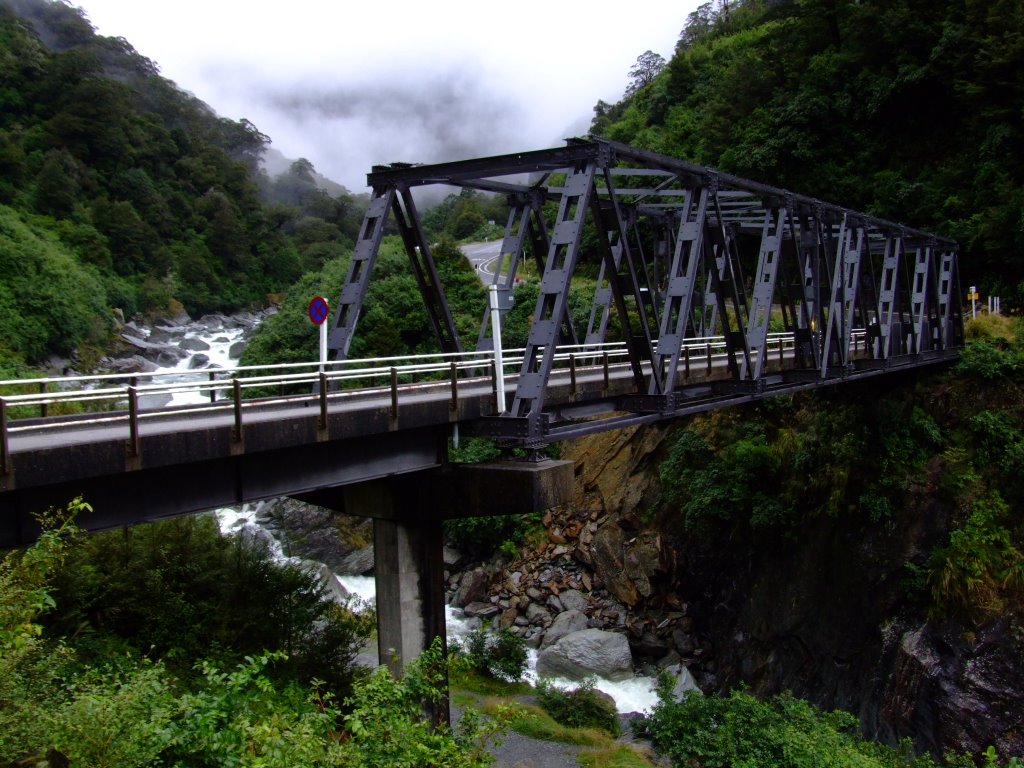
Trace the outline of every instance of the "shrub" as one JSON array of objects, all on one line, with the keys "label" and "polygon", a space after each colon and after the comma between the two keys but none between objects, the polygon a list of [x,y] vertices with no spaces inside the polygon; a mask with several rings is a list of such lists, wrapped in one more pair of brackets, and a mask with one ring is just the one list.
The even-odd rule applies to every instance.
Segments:
[{"label": "shrub", "polygon": [[577,687],[570,690],[564,690],[557,688],[548,681],[541,679],[536,686],[537,699],[543,709],[558,723],[572,727],[595,728],[603,730],[616,737],[621,734],[621,727],[614,704],[595,690],[595,678],[588,678]]},{"label": "shrub", "polygon": [[250,536],[223,537],[213,516],[192,516],[163,521],[112,533],[101,533],[79,538],[69,550],[67,563],[54,580],[62,601],[45,623],[54,631],[75,636],[76,649],[102,660],[111,655],[111,649],[131,648],[139,653],[163,657],[177,674],[190,675],[196,658],[218,658],[229,665],[268,650],[285,652],[288,658],[275,657],[272,668],[278,675],[305,680],[317,678],[326,682],[329,689],[343,695],[348,691],[353,673],[352,661],[372,629],[372,619],[334,603],[313,575],[298,567],[276,563],[265,545]]},{"label": "shrub", "polygon": [[470,633],[466,639],[464,652],[472,668],[478,673],[510,682],[516,682],[522,679],[527,663],[527,653],[523,639],[507,628],[493,634],[480,627]]},{"label": "shrub", "polygon": [[535,513],[526,515],[510,515],[451,519],[444,522],[445,537],[454,547],[471,556],[478,557],[488,557],[510,540],[514,545],[526,538],[540,516]]},{"label": "shrub", "polygon": [[980,622],[1024,601],[1024,555],[1015,546],[1009,529],[1003,525],[1009,514],[1009,509],[998,493],[993,491],[990,495],[971,501],[970,513],[964,525],[950,533],[948,546],[934,550],[930,558],[928,579],[934,601],[940,613],[955,616],[969,622]]},{"label": "shrub", "polygon": [[734,691],[727,697],[689,695],[679,702],[672,698],[670,684],[660,688],[660,700],[643,725],[658,750],[669,756],[674,766],[698,765],[719,768],[744,768],[748,766],[772,766],[776,768],[801,768],[814,765],[823,768],[934,768],[935,764],[929,756],[914,758],[908,742],[897,750],[859,738],[857,718],[843,711],[822,712],[807,702],[784,694],[762,702],[744,691]]}]

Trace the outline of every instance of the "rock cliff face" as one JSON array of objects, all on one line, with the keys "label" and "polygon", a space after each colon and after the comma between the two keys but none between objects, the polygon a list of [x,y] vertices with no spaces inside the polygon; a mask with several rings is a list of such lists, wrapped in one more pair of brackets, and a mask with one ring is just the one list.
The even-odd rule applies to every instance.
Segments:
[{"label": "rock cliff face", "polygon": [[838,518],[817,520],[792,537],[728,533],[715,540],[694,541],[662,526],[645,528],[639,520],[658,500],[658,466],[666,429],[649,427],[598,436],[566,446],[562,456],[577,463],[577,507],[588,510],[598,524],[591,537],[577,538],[573,558],[593,571],[594,578],[622,608],[633,651],[680,656],[706,692],[725,692],[741,683],[764,695],[788,690],[825,708],[841,708],[859,714],[866,734],[888,741],[910,736],[919,749],[980,751],[993,744],[1003,755],[1024,755],[1024,630],[1010,616],[969,633],[963,626],[931,622],[912,599],[905,566],[947,539],[948,513],[926,492],[938,478],[926,477],[910,506],[887,523],[868,524]]}]

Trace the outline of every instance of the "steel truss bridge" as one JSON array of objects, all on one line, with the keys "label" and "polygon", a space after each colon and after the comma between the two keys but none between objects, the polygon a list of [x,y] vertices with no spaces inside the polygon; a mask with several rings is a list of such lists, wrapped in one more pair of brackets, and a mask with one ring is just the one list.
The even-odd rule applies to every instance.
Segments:
[{"label": "steel truss bridge", "polygon": [[[548,388],[560,343],[596,347],[605,341],[611,316],[616,316],[634,384],[633,394],[619,399],[615,407],[636,416],[616,419],[617,426],[654,414],[669,416],[687,412],[695,398],[707,399],[706,387],[679,380],[691,339],[720,334],[730,377],[715,384],[713,394],[726,399],[738,393],[760,394],[834,382],[897,366],[918,365],[955,356],[963,338],[956,242],[787,191],[599,138],[569,140],[566,147],[435,165],[375,167],[367,181],[374,191],[335,312],[329,345],[335,357],[344,359],[351,343],[389,213],[395,218],[442,351],[455,354],[463,349],[420,222],[413,195],[415,187],[445,185],[505,194],[511,206],[493,282],[500,294],[499,313],[504,318],[521,260],[532,257],[541,276],[539,293],[510,408],[476,428],[494,437],[533,445],[580,434],[570,421],[588,410],[551,401]],[[569,290],[589,233],[595,234],[600,270],[585,335],[579,336],[569,317]],[[767,373],[772,322],[793,336],[793,363],[785,372]],[[491,349],[490,326],[486,312],[475,348]],[[859,327],[866,335],[865,355],[855,355],[854,334]],[[557,207],[552,223],[545,214]]]},{"label": "steel truss bridge", "polygon": [[[274,496],[293,495],[331,505],[331,489],[445,466],[447,439],[456,430],[532,449],[555,441],[955,359],[963,338],[956,242],[820,201],[603,139],[569,140],[566,147],[434,165],[376,167],[368,177],[372,197],[338,301],[328,342],[332,360],[301,365],[197,372],[191,381],[148,375],[0,382],[0,547],[27,541],[38,531],[30,513],[82,493],[103,510],[85,524],[98,529]],[[442,184],[503,194],[511,205],[494,277],[496,308],[486,311],[472,351],[460,340],[414,201],[415,188]],[[393,216],[439,343],[440,353],[414,359],[346,360],[387,223]],[[541,282],[525,347],[496,360],[489,313],[504,320],[523,259],[535,261]],[[583,257],[601,261],[586,330],[569,321],[569,289]],[[157,396],[188,391],[195,397],[192,405],[163,406]],[[437,515],[468,514],[440,498]]]}]

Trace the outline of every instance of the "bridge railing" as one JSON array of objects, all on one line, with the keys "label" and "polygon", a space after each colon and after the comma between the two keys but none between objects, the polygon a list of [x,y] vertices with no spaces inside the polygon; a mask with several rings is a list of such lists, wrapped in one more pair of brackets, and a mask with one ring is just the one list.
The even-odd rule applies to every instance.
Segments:
[{"label": "bridge railing", "polygon": [[[427,388],[450,387],[453,405],[457,409],[460,392],[489,387],[497,399],[496,371],[492,351],[459,353],[444,353],[321,362],[312,362],[197,370],[5,380],[0,382],[0,448],[5,454],[8,435],[77,425],[89,426],[127,419],[132,437],[137,437],[140,421],[196,413],[232,412],[240,429],[244,410],[282,404],[319,402],[321,411],[355,397],[389,397],[397,416],[400,394]],[[610,374],[629,366],[627,349],[624,343],[561,345],[556,352],[553,374],[569,383],[571,396],[585,377],[604,376],[606,389]],[[679,369],[684,381],[690,374],[690,366],[706,366],[708,371],[727,352],[725,339],[719,335],[686,339]],[[505,351],[501,373],[512,388],[516,372],[522,364],[523,348]],[[788,333],[770,333],[768,350],[778,350],[780,363],[794,344],[793,335]],[[862,349],[867,335],[863,330],[854,333],[854,346]],[[495,413],[504,410],[495,399]]]}]

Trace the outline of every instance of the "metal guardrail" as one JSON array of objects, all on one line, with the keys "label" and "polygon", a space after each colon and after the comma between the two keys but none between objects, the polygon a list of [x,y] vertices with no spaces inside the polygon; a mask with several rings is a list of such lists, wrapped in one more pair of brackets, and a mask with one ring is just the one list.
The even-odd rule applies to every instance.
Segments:
[{"label": "metal guardrail", "polygon": [[[397,417],[401,393],[448,385],[451,394],[450,409],[457,412],[460,387],[485,385],[488,380],[497,401],[497,371],[492,352],[445,353],[352,360],[235,367],[222,369],[5,380],[0,382],[0,473],[9,471],[9,436],[21,433],[42,432],[127,421],[130,451],[138,446],[140,422],[161,417],[232,412],[235,438],[241,440],[244,412],[247,407],[317,402],[321,423],[325,423],[329,405],[355,396],[390,393],[392,417]],[[598,345],[561,345],[555,355],[555,372],[568,377],[571,396],[575,394],[580,376],[601,374],[607,390],[611,368],[627,365],[628,354],[623,341]],[[715,357],[725,354],[726,342],[720,335],[686,340],[680,367],[684,380],[690,376],[692,365],[704,365],[710,373]],[[147,399],[193,393],[209,401],[191,404],[146,406]],[[506,379],[521,366],[523,349],[505,350],[502,374]],[[780,362],[793,344],[792,333],[769,334],[769,348],[777,348]],[[853,333],[855,351],[863,344],[867,334],[862,330]],[[279,392],[274,396],[246,397],[273,387]],[[288,387],[305,390],[301,394],[284,394]],[[52,411],[64,409],[67,413],[56,415]],[[496,413],[505,409],[495,402]],[[16,392],[30,387],[32,392]]]}]

